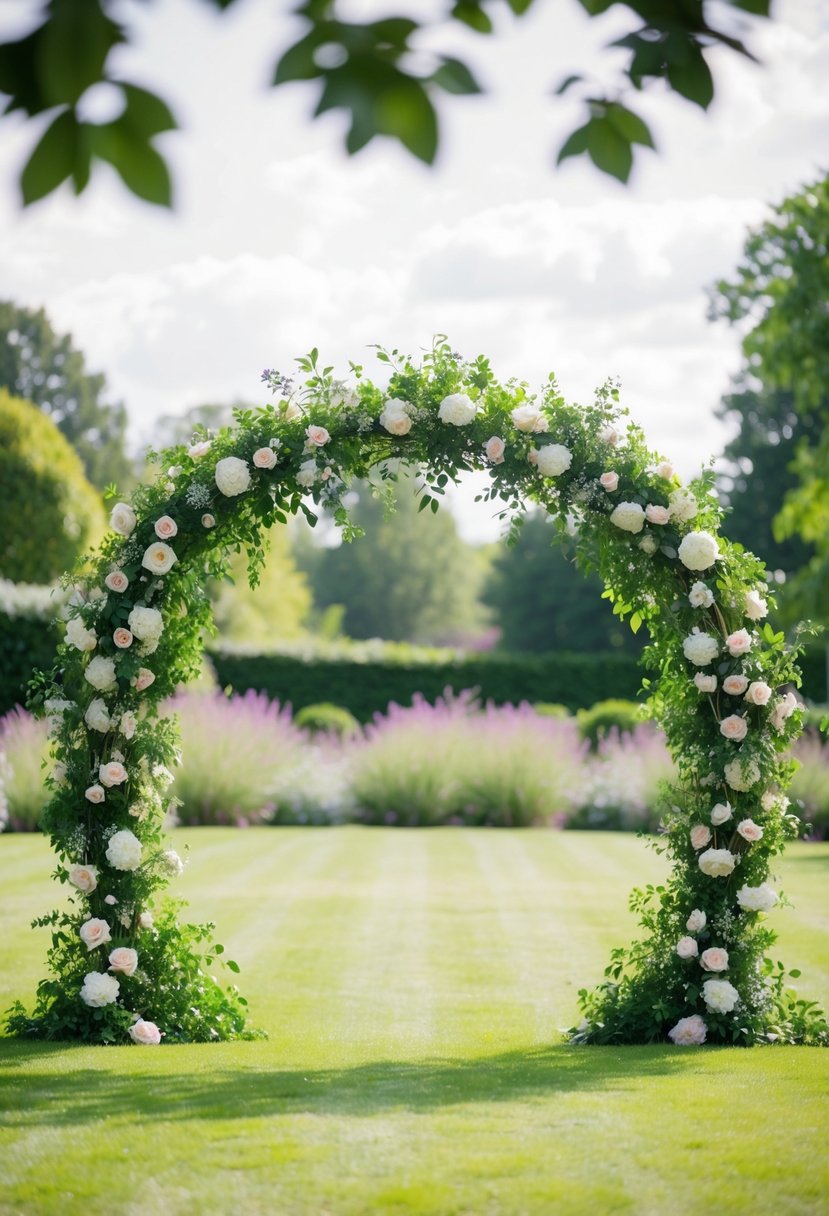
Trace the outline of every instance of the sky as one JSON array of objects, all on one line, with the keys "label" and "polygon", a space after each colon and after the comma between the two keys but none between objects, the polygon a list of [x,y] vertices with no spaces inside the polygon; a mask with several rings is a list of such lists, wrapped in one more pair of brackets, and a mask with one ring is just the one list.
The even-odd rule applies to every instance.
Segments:
[{"label": "sky", "polygon": [[[436,168],[423,167],[388,141],[378,141],[352,160],[340,148],[345,119],[336,114],[311,122],[316,86],[267,87],[274,63],[296,28],[285,0],[242,0],[221,18],[200,0],[125,1],[122,11],[134,30],[134,46],[118,52],[124,77],[156,89],[170,102],[183,128],[158,140],[173,168],[177,203],[172,214],[132,200],[105,166],[79,200],[69,188],[23,211],[16,181],[35,132],[13,116],[0,122],[0,295],[28,307],[44,307],[59,332],[71,332],[92,370],[105,372],[112,397],[127,403],[133,447],[152,444],[156,419],[207,401],[266,402],[259,376],[264,366],[291,372],[294,358],[317,345],[328,363],[370,362],[372,342],[416,353],[443,332],[464,355],[488,354],[498,375],[540,383],[554,371],[566,398],[584,402],[608,376],[621,378],[622,398],[652,443],[687,477],[721,452],[730,430],[713,414],[740,360],[738,332],[706,320],[708,285],[734,271],[748,227],[761,223],[771,205],[825,171],[829,112],[829,8],[820,0],[778,0],[774,22],[753,21],[748,36],[762,67],[719,52],[713,61],[718,95],[708,113],[657,90],[635,99],[661,150],[643,153],[627,188],[578,160],[554,170],[555,152],[581,116],[575,103],[551,99],[551,88],[574,69],[612,82],[614,57],[600,48],[631,26],[624,12],[589,21],[575,0],[540,0],[527,18],[502,20],[497,39],[450,34],[489,91],[485,98],[447,98],[441,110],[442,148]],[[458,497],[455,509],[467,539],[494,539],[498,526],[471,502],[474,486]],[[34,6],[26,0],[4,0],[0,29],[25,28]],[[405,11],[405,3],[350,0],[352,12]],[[90,113],[104,115],[109,98],[89,97]]]}]

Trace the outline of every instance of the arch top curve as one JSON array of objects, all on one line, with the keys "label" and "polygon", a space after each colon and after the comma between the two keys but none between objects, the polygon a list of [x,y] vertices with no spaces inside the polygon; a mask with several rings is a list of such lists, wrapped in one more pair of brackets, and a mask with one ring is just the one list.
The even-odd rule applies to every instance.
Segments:
[{"label": "arch top curve", "polygon": [[157,716],[158,702],[197,670],[209,614],[204,577],[221,574],[230,551],[247,548],[253,579],[263,558],[263,531],[299,512],[314,516],[309,501],[329,508],[347,540],[356,536],[343,498],[349,482],[379,465],[393,478],[392,460],[421,467],[425,508],[435,510],[447,486],[465,472],[486,469],[491,479],[482,497],[514,520],[530,500],[546,508],[561,532],[574,534],[580,563],[598,570],[617,613],[649,628],[650,698],[677,763],[678,784],[669,794],[664,847],[674,871],[657,906],[642,917],[646,935],[623,955],[613,982],[585,995],[577,1041],[730,1041],[736,1015],[748,1042],[763,1041],[784,997],[758,982],[768,938],[757,912],[777,899],[769,886],[770,860],[797,831],[783,794],[792,767],[784,755],[800,724],[796,701],[786,686],[797,679],[796,654],[764,621],[773,602],[761,561],[719,535],[720,513],[709,472],[684,486],[669,463],[652,452],[619,403],[618,386],[607,382],[584,408],[566,403],[552,375],[537,394],[519,381],[498,382],[484,356],[466,362],[440,337],[418,364],[396,352],[377,351],[390,376],[377,385],[354,363],[346,383],[320,364],[316,350],[298,363],[305,378],[298,389],[276,371],[262,374],[277,400],[259,410],[236,411],[234,427],[164,452],[160,476],[111,509],[111,534],[77,584],[57,669],[37,678],[32,699],[52,715],[57,764],[45,824],[60,861],[58,877],[73,889],[74,909],[49,922],[62,925],[64,943],[50,961],[57,980],[43,988],[33,1017],[18,1009],[9,1024],[13,1032],[53,1036],[56,1024],[80,1038],[135,1039],[135,1017],[159,1033],[184,1040],[246,1034],[246,1014],[237,994],[212,985],[209,1005],[172,1003],[162,978],[197,959],[200,928],[178,924],[174,910],[162,913],[163,932],[152,925],[152,903],[181,863],[163,842],[167,781],[177,756],[175,727]]}]

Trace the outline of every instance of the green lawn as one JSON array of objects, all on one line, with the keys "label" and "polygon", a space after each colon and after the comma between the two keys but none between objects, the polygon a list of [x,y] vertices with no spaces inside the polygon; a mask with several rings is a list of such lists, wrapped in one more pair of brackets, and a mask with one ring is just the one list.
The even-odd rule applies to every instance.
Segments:
[{"label": "green lawn", "polygon": [[[254,1020],[271,1035],[267,1042],[162,1048],[92,1048],[0,1042],[0,1213],[165,1216],[226,1213],[326,1216],[408,1213],[460,1216],[530,1213],[628,1213],[644,1216],[829,1212],[826,1153],[829,1052],[816,1049],[579,1048],[564,1046],[559,1030],[576,1018],[576,989],[599,979],[611,947],[631,934],[627,889],[661,876],[663,863],[636,838],[596,834],[470,830],[344,829],[197,830],[177,833],[176,848],[190,841],[193,857],[180,886],[196,919],[214,918],[230,955],[239,961]],[[49,850],[39,837],[1,837],[0,967],[6,1007],[15,996],[28,1001],[42,972],[44,936],[28,929],[29,919],[53,905]],[[798,907],[774,912],[781,958],[803,970],[802,992],[829,1004],[829,845],[793,847],[781,869],[783,885]]]}]

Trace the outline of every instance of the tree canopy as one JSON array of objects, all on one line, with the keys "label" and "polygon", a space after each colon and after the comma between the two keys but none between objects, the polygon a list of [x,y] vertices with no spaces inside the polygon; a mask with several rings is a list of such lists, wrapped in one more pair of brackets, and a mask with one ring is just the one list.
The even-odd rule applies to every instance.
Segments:
[{"label": "tree canopy", "polygon": [[[168,167],[153,140],[178,124],[165,99],[121,77],[113,51],[129,43],[132,35],[119,0],[50,0],[40,7],[40,22],[24,37],[0,42],[0,93],[8,97],[4,111],[32,118],[48,113],[52,116],[23,169],[20,186],[24,205],[46,196],[69,178],[77,194],[85,190],[96,162],[109,162],[132,193],[154,204],[172,205],[172,185]],[[440,143],[437,101],[443,95],[479,94],[483,89],[469,63],[441,51],[424,51],[421,37],[435,32],[438,40],[460,26],[485,36],[495,36],[505,14],[518,18],[540,7],[540,0],[445,0],[428,16],[390,13],[378,19],[352,20],[337,0],[300,0],[293,11],[305,26],[300,37],[277,56],[271,84],[312,83],[318,88],[315,116],[340,108],[350,119],[344,146],[353,155],[379,135],[390,136],[423,162],[433,163]],[[618,68],[610,82],[591,81],[576,68],[555,88],[556,95],[577,92],[585,118],[558,150],[557,160],[586,155],[599,170],[627,182],[636,147],[655,147],[649,127],[629,104],[630,97],[655,82],[706,110],[714,98],[715,82],[707,55],[716,48],[754,59],[749,47],[735,32],[734,14],[769,17],[770,0],[728,0],[718,5],[708,0],[576,0],[591,19],[621,7],[632,17],[630,31],[608,44]],[[120,92],[123,111],[108,122],[85,121],[82,102],[89,89],[105,81]],[[220,13],[232,8],[238,0],[203,0]]]},{"label": "tree canopy", "polygon": [[[782,201],[765,223],[749,234],[734,279],[719,282],[712,294],[711,315],[742,326],[744,364],[737,377],[735,393],[725,399],[722,413],[738,419],[741,430],[725,451],[738,470],[735,510],[742,494],[752,521],[773,515],[774,543],[789,542],[788,557],[807,562],[795,575],[785,600],[790,610],[826,620],[829,601],[829,310],[829,178],[825,176]],[[811,558],[804,544],[815,547]]]},{"label": "tree canopy", "polygon": [[123,404],[110,404],[102,400],[106,384],[105,375],[89,373],[84,355],[74,347],[71,336],[56,334],[45,311],[28,309],[0,299],[0,386],[12,394],[34,403],[59,429],[79,455],[89,481],[99,489],[115,481],[122,490],[129,488],[134,480],[133,470],[125,451],[127,413]]}]

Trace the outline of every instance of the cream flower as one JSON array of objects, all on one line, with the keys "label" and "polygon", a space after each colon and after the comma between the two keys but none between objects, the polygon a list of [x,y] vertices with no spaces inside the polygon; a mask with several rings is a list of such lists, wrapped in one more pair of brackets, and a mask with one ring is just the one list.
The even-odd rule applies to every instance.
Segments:
[{"label": "cream flower", "polygon": [[410,406],[408,402],[395,398],[390,398],[384,403],[384,407],[379,417],[379,423],[390,434],[401,437],[409,433],[412,427],[412,419],[409,413]]},{"label": "cream flower", "polygon": [[458,393],[449,395],[443,399],[439,407],[438,416],[443,423],[460,427],[467,425],[473,421],[477,413],[477,405],[466,394]]},{"label": "cream flower", "polygon": [[754,843],[762,839],[764,833],[762,827],[758,825],[751,819],[747,818],[738,823],[736,829],[737,833],[745,840],[750,843]]},{"label": "cream flower", "polygon": [[215,517],[209,513],[202,514],[201,520],[202,526],[208,529],[212,529],[216,523]]},{"label": "cream flower", "polygon": [[720,733],[727,739],[733,741],[740,742],[746,737],[748,729],[748,725],[745,719],[739,715],[729,715],[721,720],[719,725]]},{"label": "cream flower", "polygon": [[135,1043],[142,1045],[159,1045],[162,1036],[158,1027],[155,1023],[139,1018],[129,1029],[129,1035]]},{"label": "cream flower", "polygon": [[691,634],[684,639],[683,650],[685,657],[696,666],[707,666],[716,658],[719,652],[719,645],[717,639],[713,636],[695,629]]},{"label": "cream flower", "polygon": [[679,487],[669,497],[669,507],[672,519],[681,522],[687,522],[696,517],[699,509],[696,499],[691,491],[684,487]]},{"label": "cream flower", "polygon": [[686,925],[686,929],[690,932],[700,932],[705,928],[707,921],[706,913],[699,909],[694,909],[689,916]]},{"label": "cream flower", "polygon": [[157,541],[149,546],[145,551],[142,560],[142,566],[154,574],[161,575],[167,574],[177,560],[177,556],[172,548],[162,541]]},{"label": "cream flower", "polygon": [[673,1028],[668,1032],[668,1036],[676,1046],[701,1045],[706,1041],[707,1028],[706,1024],[700,1015],[696,1014],[679,1020]]},{"label": "cream flower", "polygon": [[97,635],[94,629],[86,627],[80,616],[69,618],[66,625],[66,641],[82,652],[89,652],[95,649],[97,642]]},{"label": "cream flower", "polygon": [[249,467],[245,461],[237,457],[229,456],[218,461],[215,468],[214,476],[216,484],[221,493],[228,497],[238,496],[246,491],[252,482]]},{"label": "cream flower", "polygon": [[799,707],[797,700],[793,693],[788,692],[775,702],[771,712],[770,719],[773,726],[778,731],[782,730],[785,723]]},{"label": "cream flower", "polygon": [[154,525],[154,530],[159,539],[164,540],[169,540],[176,536],[178,532],[178,526],[174,520],[168,515],[164,515],[157,520]]},{"label": "cream flower", "polygon": [[114,976],[97,972],[92,972],[85,975],[80,994],[81,1000],[88,1006],[94,1008],[100,1008],[117,1001],[120,989],[120,985]]},{"label": "cream flower", "polygon": [[121,871],[133,871],[141,865],[142,849],[140,841],[131,831],[126,829],[116,832],[110,839],[106,851],[106,858],[114,868]]},{"label": "cream flower", "polygon": [[99,779],[102,785],[107,788],[111,788],[117,785],[123,784],[128,778],[127,770],[121,762],[117,761],[110,761],[100,765],[99,770]]},{"label": "cream flower", "polygon": [[126,711],[120,716],[119,726],[119,730],[125,739],[130,740],[134,737],[137,729],[137,719],[135,713],[131,711]]},{"label": "cream flower", "polygon": [[735,696],[742,695],[748,687],[749,681],[743,674],[731,674],[723,680],[723,689],[728,695]]},{"label": "cream flower", "polygon": [[125,537],[129,537],[135,529],[137,522],[137,518],[133,509],[129,504],[117,503],[113,508],[110,515],[110,528],[117,533]]},{"label": "cream flower", "polygon": [[701,824],[696,824],[691,827],[689,835],[692,847],[697,850],[702,849],[711,842],[711,832],[707,825]]},{"label": "cream flower", "polygon": [[645,516],[644,510],[638,503],[626,502],[620,502],[610,516],[610,521],[618,528],[635,534],[641,532],[644,526]]},{"label": "cream flower", "polygon": [[328,443],[331,438],[330,434],[326,428],[321,426],[311,424],[306,429],[306,435],[308,443],[314,446],[321,447]]},{"label": "cream flower", "polygon": [[691,588],[688,597],[691,606],[697,608],[702,607],[706,608],[712,606],[714,602],[714,597],[712,592],[704,582],[700,581],[696,581]]},{"label": "cream flower", "polygon": [[740,792],[744,792],[748,790],[760,780],[761,773],[757,763],[752,759],[736,758],[724,766],[724,773],[727,784],[733,789]]},{"label": "cream flower", "polygon": [[713,826],[717,827],[721,826],[732,818],[733,810],[730,804],[726,803],[717,803],[712,809],[710,813],[710,820]]},{"label": "cream flower", "polygon": [[704,970],[711,972],[718,972],[727,971],[729,966],[729,957],[726,949],[718,947],[710,947],[702,952],[700,956],[700,964]]},{"label": "cream flower", "polygon": [[266,446],[258,449],[253,453],[252,462],[255,468],[269,470],[275,467],[278,458],[273,448]]},{"label": "cream flower", "polygon": [[156,678],[153,672],[145,667],[141,667],[131,681],[132,686],[139,692],[144,691],[154,683]]},{"label": "cream flower", "polygon": [[766,706],[770,700],[772,693],[771,687],[765,681],[755,681],[750,684],[745,695],[745,700],[749,703],[758,706]]},{"label": "cream flower", "polygon": [[674,469],[671,463],[667,461],[663,461],[657,465],[655,471],[656,475],[665,480],[671,480],[674,475]]},{"label": "cream flower", "polygon": [[106,692],[113,690],[117,687],[117,681],[114,660],[99,655],[92,658],[85,670],[84,675],[87,682],[99,691]]},{"label": "cream flower", "polygon": [[736,858],[729,850],[712,848],[707,850],[699,856],[698,862],[700,870],[709,877],[724,877],[730,875],[735,868]]},{"label": "cream flower", "polygon": [[484,446],[485,455],[490,464],[499,464],[504,462],[505,441],[496,435],[489,438]]},{"label": "cream flower", "polygon": [[711,979],[703,982],[703,998],[708,1009],[713,1012],[728,1013],[734,1009],[739,999],[739,993],[728,981]]},{"label": "cream flower", "polygon": [[135,949],[124,947],[118,947],[109,953],[109,971],[115,971],[131,977],[136,971],[138,963],[138,954]]},{"label": "cream flower", "polygon": [[92,893],[98,886],[98,869],[93,866],[79,863],[71,866],[68,872],[68,881],[80,891],[85,894]]},{"label": "cream flower", "polygon": [[111,931],[106,921],[96,918],[91,918],[80,926],[79,935],[89,952],[111,940]]},{"label": "cream flower", "polygon": [[566,446],[559,444],[550,444],[540,448],[535,463],[542,476],[549,477],[559,476],[570,468],[572,461],[572,454]]},{"label": "cream flower", "polygon": [[319,472],[315,459],[310,459],[303,462],[295,475],[296,482],[301,486],[309,488],[318,480]]},{"label": "cream flower", "polygon": [[767,615],[768,609],[767,601],[755,589],[745,593],[744,604],[745,615],[754,621],[764,618]]},{"label": "cream flower", "polygon": [[694,674],[694,683],[699,691],[705,693],[712,693],[716,691],[717,687],[717,677],[714,675],[710,675],[699,672]]},{"label": "cream flower", "polygon": [[136,605],[129,614],[128,623],[133,634],[141,641],[156,641],[161,635],[164,629],[162,614],[156,609],[142,605]]},{"label": "cream flower", "polygon": [[515,428],[524,433],[543,433],[548,431],[549,424],[547,419],[538,407],[528,404],[512,409],[510,416]]},{"label": "cream flower", "polygon": [[695,571],[705,570],[713,566],[720,556],[718,544],[715,538],[709,533],[703,531],[688,533],[679,544],[678,555],[680,560],[686,568]]},{"label": "cream flower", "polygon": [[730,654],[734,657],[739,657],[749,652],[752,647],[752,639],[747,630],[741,629],[729,635],[726,639],[726,645]]},{"label": "cream flower", "polygon": [[615,492],[618,489],[619,477],[617,472],[611,470],[603,473],[599,479],[600,484],[605,491],[609,493]]},{"label": "cream flower", "polygon": [[203,456],[210,450],[211,444],[211,440],[202,440],[191,445],[188,449],[187,455],[193,459],[197,459]]},{"label": "cream flower", "polygon": [[109,731],[111,727],[111,719],[105,701],[101,698],[95,698],[90,704],[84,714],[84,720],[89,728],[98,732],[105,733]]},{"label": "cream flower", "polygon": [[669,509],[661,505],[653,504],[648,504],[645,509],[645,515],[648,522],[657,525],[663,525],[669,523],[670,515]]},{"label": "cream flower", "polygon": [[757,887],[743,886],[737,893],[737,900],[741,910],[753,912],[768,912],[778,901],[778,894],[765,883]]},{"label": "cream flower", "polygon": [[698,957],[699,949],[697,941],[692,936],[683,936],[677,943],[675,949],[676,954],[683,960],[687,960]]}]

